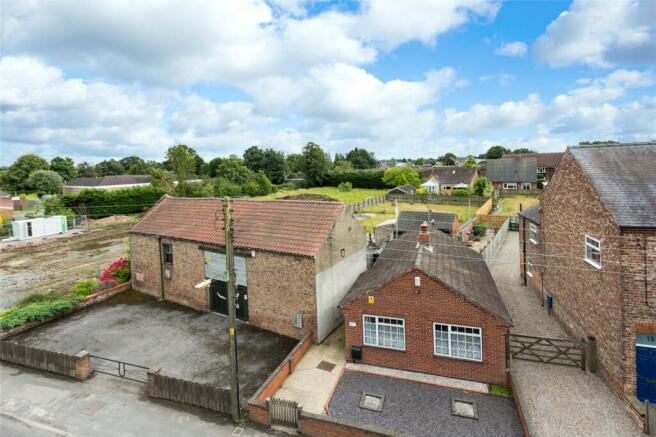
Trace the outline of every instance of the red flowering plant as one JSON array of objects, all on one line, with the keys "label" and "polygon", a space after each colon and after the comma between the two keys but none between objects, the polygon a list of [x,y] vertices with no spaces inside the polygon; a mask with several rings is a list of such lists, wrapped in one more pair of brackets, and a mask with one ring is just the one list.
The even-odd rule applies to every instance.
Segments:
[{"label": "red flowering plant", "polygon": [[115,282],[119,284],[129,281],[131,275],[130,268],[130,261],[126,258],[121,257],[111,263],[103,272],[100,279],[103,283],[111,282]]}]

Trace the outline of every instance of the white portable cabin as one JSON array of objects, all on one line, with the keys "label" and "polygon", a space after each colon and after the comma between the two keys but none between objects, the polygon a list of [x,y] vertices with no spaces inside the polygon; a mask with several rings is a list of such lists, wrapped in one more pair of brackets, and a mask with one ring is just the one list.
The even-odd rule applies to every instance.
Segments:
[{"label": "white portable cabin", "polygon": [[42,237],[59,234],[67,232],[67,223],[66,216],[59,215],[57,216],[44,217],[38,218],[21,220],[17,220],[12,223],[13,231],[13,236],[15,240],[23,240]]}]

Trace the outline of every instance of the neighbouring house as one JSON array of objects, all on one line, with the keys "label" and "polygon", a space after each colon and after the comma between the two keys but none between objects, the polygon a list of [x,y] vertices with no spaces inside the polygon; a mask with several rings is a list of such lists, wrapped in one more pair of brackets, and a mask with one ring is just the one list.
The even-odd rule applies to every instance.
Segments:
[{"label": "neighbouring house", "polygon": [[24,240],[49,236],[66,233],[68,229],[66,216],[51,216],[49,217],[43,217],[21,220],[16,220],[12,222],[12,240]]},{"label": "neighbouring house", "polygon": [[537,173],[537,157],[523,157],[521,158],[493,159],[486,160],[486,166],[479,169],[479,175],[488,179],[493,185],[496,190],[534,190],[538,189],[537,184],[538,180]]},{"label": "neighbouring house", "polygon": [[405,184],[407,185],[402,185],[395,187],[391,189],[386,193],[389,195],[404,195],[413,194],[417,191],[415,186],[410,184]]},{"label": "neighbouring house", "polygon": [[14,205],[14,201],[10,197],[8,198],[0,197],[0,217],[2,220],[11,219],[13,216]]},{"label": "neighbouring house", "polygon": [[558,165],[564,154],[563,152],[555,152],[551,153],[534,153],[504,154],[501,159],[507,159],[531,157],[536,157],[536,172],[538,176],[538,179],[543,179],[545,183],[549,181],[553,175]]},{"label": "neighbouring house", "polygon": [[536,291],[541,298],[544,299],[542,292],[542,269],[544,265],[542,233],[541,230],[540,205],[536,204],[519,213],[519,234],[520,256],[520,273],[523,279],[525,285]]},{"label": "neighbouring house", "polygon": [[63,194],[76,194],[85,189],[91,189],[112,190],[130,188],[150,185],[150,177],[147,175],[113,175],[115,176],[93,177],[80,177],[72,179],[66,182],[63,187]]},{"label": "neighbouring house", "polygon": [[466,189],[471,190],[477,177],[477,170],[474,168],[458,167],[448,166],[450,167],[434,167],[427,181],[422,185],[428,192],[448,195],[452,194],[454,189]]},{"label": "neighbouring house", "polygon": [[636,400],[656,402],[656,174],[653,169],[656,158],[656,142],[648,143],[587,145],[568,148],[540,200],[540,228],[544,262],[542,294],[553,299],[553,312],[574,338],[595,337],[597,344],[597,352],[600,374],[621,398],[629,401],[628,405],[639,405]]},{"label": "neighbouring house", "polygon": [[428,223],[423,223],[417,232],[409,232],[387,244],[373,268],[361,274],[341,303],[345,324],[345,342],[347,359],[367,364],[487,383],[506,384],[506,337],[512,325],[512,320],[485,262],[480,254],[439,231],[429,231]]},{"label": "neighbouring house", "polygon": [[389,241],[394,237],[394,233],[396,225],[396,218],[385,220],[374,227],[373,237],[376,245],[380,247],[383,244]]},{"label": "neighbouring house", "polygon": [[434,212],[429,210],[420,212],[416,211],[403,211],[399,213],[398,220],[398,231],[399,235],[409,232],[416,232],[419,225],[425,222],[429,224],[433,230],[438,230],[449,235],[453,235],[457,233],[459,229],[459,219],[456,213]]},{"label": "neighbouring house", "polygon": [[[342,320],[338,304],[360,273],[366,269],[366,252],[367,240],[364,228],[341,202],[278,200],[274,201],[235,199],[231,201],[234,234],[235,262],[238,299],[237,317],[259,327],[299,339],[311,331],[316,342],[322,341]],[[223,200],[218,198],[177,198],[165,196],[129,231],[133,289],[201,310],[227,314],[227,294]],[[210,278],[209,288],[198,285]]]}]

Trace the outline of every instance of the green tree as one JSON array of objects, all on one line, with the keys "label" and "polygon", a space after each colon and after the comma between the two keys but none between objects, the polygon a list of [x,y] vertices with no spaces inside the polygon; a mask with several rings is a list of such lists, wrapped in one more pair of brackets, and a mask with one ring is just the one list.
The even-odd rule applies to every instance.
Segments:
[{"label": "green tree", "polygon": [[269,180],[275,184],[280,184],[284,183],[289,172],[286,159],[283,153],[268,147],[263,153],[264,160],[263,163],[263,167],[259,170],[263,170]]},{"label": "green tree", "polygon": [[167,170],[175,172],[172,161],[169,159],[168,154],[170,150],[174,148],[183,149],[187,151],[192,157],[194,162],[193,171],[191,175],[206,175],[208,172],[208,167],[202,158],[198,154],[196,150],[183,144],[178,145],[169,148],[167,152],[167,159],[163,163],[163,167]]},{"label": "green tree", "polygon": [[503,154],[510,153],[511,153],[511,150],[504,147],[500,145],[497,145],[490,147],[486,153],[484,154],[484,158],[487,159],[498,159],[502,158]]},{"label": "green tree", "polygon": [[45,215],[49,216],[54,215],[64,215],[68,217],[74,217],[75,215],[74,211],[70,208],[65,206],[62,201],[62,196],[57,196],[49,198],[44,201],[44,211]]},{"label": "green tree", "polygon": [[304,172],[306,176],[306,181],[313,185],[322,185],[326,178],[331,168],[331,161],[329,155],[318,145],[312,142],[308,142],[303,150],[302,157],[303,174]]},{"label": "green tree", "polygon": [[[145,169],[145,161],[141,158],[137,156],[129,156],[119,160],[119,162],[123,168],[129,172],[130,169],[134,167],[137,168]],[[129,173],[132,174],[139,174],[137,173]]]},{"label": "green tree", "polygon": [[287,163],[289,170],[293,173],[302,172],[304,167],[303,164],[303,154],[288,154],[286,160],[287,158]]},{"label": "green tree", "polygon": [[464,163],[464,167],[467,168],[475,168],[477,167],[476,158],[473,156],[468,156],[465,161]]},{"label": "green tree", "polygon": [[263,171],[259,171],[247,182],[242,186],[242,190],[244,194],[248,195],[253,197],[266,195],[273,192],[274,188],[271,182]]},{"label": "green tree", "polygon": [[179,145],[171,147],[167,150],[166,157],[171,169],[175,175],[179,184],[183,184],[184,183],[195,175],[196,167],[196,157],[186,145]]},{"label": "green tree", "polygon": [[242,196],[242,189],[241,185],[235,184],[223,178],[216,178],[213,185],[214,191],[215,196],[223,197],[225,196],[238,197]]},{"label": "green tree", "polygon": [[481,196],[489,196],[492,191],[492,184],[488,179],[484,177],[480,177],[474,182],[473,187],[473,191],[476,195]]},{"label": "green tree", "polygon": [[99,176],[120,175],[125,174],[125,168],[115,159],[110,159],[108,160],[102,161],[95,166],[96,174]]},{"label": "green tree", "polygon": [[51,160],[50,165],[50,169],[60,175],[65,182],[75,177],[77,173],[74,162],[71,158],[65,157],[61,157],[57,156]]},{"label": "green tree", "polygon": [[414,160],[414,164],[417,165],[422,165],[424,164],[426,160],[424,158],[420,157]]},{"label": "green tree", "polygon": [[520,154],[533,153],[537,153],[536,151],[528,148],[517,148],[512,151],[513,154]]},{"label": "green tree", "polygon": [[40,193],[49,194],[56,194],[61,193],[63,186],[63,179],[59,174],[51,170],[37,170],[31,173],[27,181],[27,184],[29,188]]},{"label": "green tree", "polygon": [[49,170],[49,164],[45,159],[33,154],[27,154],[19,157],[8,169],[3,179],[3,184],[8,191],[22,191],[31,189],[28,183],[28,178],[32,172],[40,170]]},{"label": "green tree", "polygon": [[342,154],[340,153],[336,153],[333,161],[334,166],[336,166],[341,162],[342,162],[346,161],[346,157]]},{"label": "green tree", "polygon": [[245,166],[254,172],[257,172],[264,169],[265,165],[265,152],[257,146],[252,146],[244,151],[243,157]]},{"label": "green tree", "polygon": [[229,158],[222,160],[217,169],[217,176],[226,180],[232,183],[240,185],[244,184],[252,178],[253,172],[246,167],[242,159],[241,159],[236,155],[231,155]]},{"label": "green tree", "polygon": [[152,187],[163,190],[166,193],[171,195],[175,193],[175,188],[174,179],[171,173],[163,168],[151,167],[148,171],[149,176]]},{"label": "green tree", "polygon": [[352,163],[354,169],[364,169],[375,168],[377,163],[373,153],[368,151],[364,149],[355,148],[346,154],[346,159]]},{"label": "green tree", "polygon": [[455,154],[451,153],[447,153],[438,159],[442,162],[442,165],[447,166],[455,166],[457,163],[457,158]]},{"label": "green tree", "polygon": [[95,177],[96,173],[95,166],[87,162],[81,162],[83,163],[79,163],[76,167],[77,175],[81,177]]},{"label": "green tree", "polygon": [[334,165],[333,171],[338,172],[344,172],[351,171],[353,170],[353,166],[351,162],[352,161],[345,160],[341,160]]},{"label": "green tree", "polygon": [[418,187],[421,183],[421,179],[419,173],[407,165],[400,167],[393,167],[385,170],[383,177],[383,181],[388,187],[393,187],[410,184]]}]

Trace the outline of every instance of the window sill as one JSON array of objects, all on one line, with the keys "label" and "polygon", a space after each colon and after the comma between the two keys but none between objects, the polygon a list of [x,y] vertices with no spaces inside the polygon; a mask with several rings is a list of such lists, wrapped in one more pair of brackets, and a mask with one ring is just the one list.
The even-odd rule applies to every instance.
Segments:
[{"label": "window sill", "polygon": [[436,357],[441,358],[445,358],[454,360],[463,361],[482,364],[484,360],[480,359],[481,360],[458,357],[447,355],[438,354],[434,353],[433,355]]},{"label": "window sill", "polygon": [[598,270],[601,270],[601,264],[597,264],[597,263],[587,258],[584,258],[584,261]]},{"label": "window sill", "polygon": [[533,276],[533,274],[532,273],[527,271],[526,274],[528,276],[532,278]]},{"label": "window sill", "polygon": [[363,343],[365,347],[369,347],[373,348],[382,349],[400,352],[404,352],[407,350],[404,348],[402,349],[398,348],[382,346],[374,345]]},{"label": "window sill", "polygon": [[537,241],[533,239],[529,239],[529,240],[532,244],[537,245],[538,243]]}]

